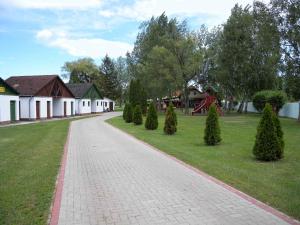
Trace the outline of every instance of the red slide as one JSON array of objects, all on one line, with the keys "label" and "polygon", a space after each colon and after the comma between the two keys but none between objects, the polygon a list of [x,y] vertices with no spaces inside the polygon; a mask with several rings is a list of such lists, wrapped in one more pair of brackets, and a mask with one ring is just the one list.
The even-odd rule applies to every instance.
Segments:
[{"label": "red slide", "polygon": [[196,113],[201,113],[207,111],[208,111],[209,108],[211,104],[216,103],[218,113],[220,114],[218,115],[222,115],[222,111],[220,107],[217,103],[216,98],[215,96],[207,96],[200,104],[196,106],[192,112],[192,116],[193,115]]}]

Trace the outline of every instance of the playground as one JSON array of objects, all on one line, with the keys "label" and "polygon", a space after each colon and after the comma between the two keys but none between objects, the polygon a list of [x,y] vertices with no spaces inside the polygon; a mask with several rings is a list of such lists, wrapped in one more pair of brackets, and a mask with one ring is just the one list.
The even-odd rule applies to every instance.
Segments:
[{"label": "playground", "polygon": [[157,130],[151,131],[145,129],[144,126],[136,126],[132,124],[124,123],[122,117],[117,117],[107,121],[114,126],[159,149],[201,170],[250,195],[295,218],[300,219],[300,208],[298,196],[300,183],[298,178],[299,164],[300,157],[297,151],[300,134],[299,124],[296,120],[284,118],[280,118],[284,134],[284,139],[286,144],[284,159],[274,163],[263,163],[255,160],[252,154],[252,150],[255,138],[256,131],[260,116],[256,114],[238,115],[234,113],[220,117],[220,122],[222,141],[221,145],[211,146],[206,146],[203,139],[206,116],[187,116],[182,114],[181,110],[177,110],[178,123],[177,134],[170,136],[163,134],[163,126],[165,117],[163,113],[158,115],[159,126]]}]

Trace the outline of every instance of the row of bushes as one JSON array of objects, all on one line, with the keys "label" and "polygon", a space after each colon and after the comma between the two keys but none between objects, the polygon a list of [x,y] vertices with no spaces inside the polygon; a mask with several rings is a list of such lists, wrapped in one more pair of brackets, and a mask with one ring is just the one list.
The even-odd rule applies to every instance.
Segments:
[{"label": "row of bushes", "polygon": [[[284,144],[282,131],[280,121],[276,113],[272,110],[275,108],[268,103],[264,105],[263,114],[258,127],[257,130],[256,140],[253,149],[253,154],[258,160],[269,161],[277,160],[283,157]],[[206,123],[204,135],[204,140],[207,145],[215,145],[221,143],[221,133],[219,123],[219,116],[215,105],[213,104],[209,109],[208,115],[206,119]],[[133,111],[130,104],[126,104],[123,113],[123,118],[127,123],[134,122],[135,125],[141,125],[143,122],[141,106],[137,105]],[[170,104],[166,111],[164,129],[164,133],[170,135],[174,134],[177,130],[177,117],[172,104]],[[145,128],[149,130],[155,130],[158,126],[158,119],[156,110],[154,104],[151,103],[148,110],[145,124]]]},{"label": "row of bushes", "polygon": [[[141,125],[143,122],[142,110],[140,106],[141,105],[136,105],[133,110],[131,104],[127,103],[125,106],[123,113],[123,118],[127,123],[131,123],[132,122],[136,125]],[[174,134],[177,130],[177,117],[172,104],[171,103],[167,109],[164,128],[164,132],[169,135],[170,135]],[[149,130],[154,130],[158,128],[158,118],[154,103],[151,103],[147,112],[147,115],[145,124],[145,128]]]}]

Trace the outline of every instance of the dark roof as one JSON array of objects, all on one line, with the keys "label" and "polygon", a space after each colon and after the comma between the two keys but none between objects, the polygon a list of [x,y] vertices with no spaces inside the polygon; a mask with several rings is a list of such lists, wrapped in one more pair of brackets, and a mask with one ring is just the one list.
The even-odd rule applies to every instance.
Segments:
[{"label": "dark roof", "polygon": [[11,89],[9,90],[17,95],[19,95],[19,92],[10,85],[4,80],[0,77],[0,84],[2,83],[9,89]]},{"label": "dark roof", "polygon": [[58,75],[38,75],[34,76],[13,76],[7,79],[6,82],[15,89],[22,95],[31,96],[33,96],[38,92],[51,81],[57,78],[59,78],[60,79]]},{"label": "dark roof", "polygon": [[75,84],[66,84],[66,85],[71,91],[75,97],[76,98],[83,98],[84,96],[87,92],[93,85],[93,83],[77,83]]}]

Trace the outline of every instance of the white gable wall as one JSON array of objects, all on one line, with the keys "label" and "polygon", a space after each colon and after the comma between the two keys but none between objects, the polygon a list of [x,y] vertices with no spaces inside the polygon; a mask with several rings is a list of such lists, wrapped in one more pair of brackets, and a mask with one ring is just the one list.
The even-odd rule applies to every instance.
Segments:
[{"label": "white gable wall", "polygon": [[10,101],[15,101],[16,111],[15,109],[16,115],[16,120],[19,120],[19,96],[9,95],[0,95],[0,122],[8,122],[11,120],[10,115]]}]

